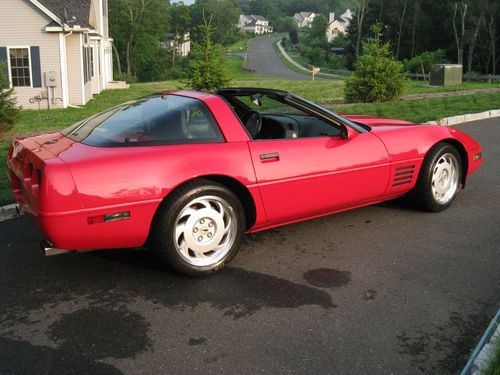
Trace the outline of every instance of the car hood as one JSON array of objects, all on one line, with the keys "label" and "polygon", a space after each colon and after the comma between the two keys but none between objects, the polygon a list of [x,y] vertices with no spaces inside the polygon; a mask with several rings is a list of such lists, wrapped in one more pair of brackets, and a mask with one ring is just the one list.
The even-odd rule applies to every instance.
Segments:
[{"label": "car hood", "polygon": [[385,126],[407,126],[416,125],[415,123],[403,120],[394,119],[390,119],[372,116],[364,115],[342,115],[351,121],[372,127]]}]

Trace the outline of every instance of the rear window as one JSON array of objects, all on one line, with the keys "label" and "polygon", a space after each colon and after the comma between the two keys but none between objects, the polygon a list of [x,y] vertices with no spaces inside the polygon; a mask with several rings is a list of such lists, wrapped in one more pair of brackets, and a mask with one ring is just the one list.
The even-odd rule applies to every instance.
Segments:
[{"label": "rear window", "polygon": [[223,137],[212,115],[206,106],[200,100],[174,95],[155,95],[118,106],[82,121],[66,129],[61,133],[74,140],[91,146],[104,147],[157,145],[224,142]]}]

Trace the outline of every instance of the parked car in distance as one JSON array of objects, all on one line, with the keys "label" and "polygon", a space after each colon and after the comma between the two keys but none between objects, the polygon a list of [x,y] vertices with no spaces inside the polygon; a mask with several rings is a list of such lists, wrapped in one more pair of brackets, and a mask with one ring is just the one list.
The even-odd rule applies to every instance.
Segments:
[{"label": "parked car in distance", "polygon": [[117,106],[77,123],[62,131],[16,137],[8,154],[8,171],[13,193],[21,210],[32,217],[43,234],[43,247],[46,255],[99,249],[149,247],[159,258],[179,272],[190,275],[205,275],[218,271],[234,257],[244,234],[376,203],[405,195],[417,206],[427,211],[441,211],[448,207],[468,178],[482,164],[482,149],[478,142],[456,129],[360,115],[340,115],[304,99],[283,91],[253,88],[228,88],[213,94],[185,91],[163,92]]}]

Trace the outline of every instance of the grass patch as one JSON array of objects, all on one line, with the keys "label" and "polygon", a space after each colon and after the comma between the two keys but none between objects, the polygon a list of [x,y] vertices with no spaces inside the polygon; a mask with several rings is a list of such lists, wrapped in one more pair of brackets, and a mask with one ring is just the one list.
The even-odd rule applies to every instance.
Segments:
[{"label": "grass patch", "polygon": [[493,354],[492,354],[490,362],[488,366],[485,370],[480,373],[483,375],[500,375],[500,339],[495,341],[496,342]]},{"label": "grass patch", "polygon": [[422,81],[411,80],[407,80],[405,84],[404,95],[413,94],[431,93],[448,92],[467,90],[479,89],[500,88],[500,83],[476,82],[465,82],[459,85],[453,86],[430,86]]},{"label": "grass patch", "polygon": [[400,101],[384,103],[366,104],[358,104],[351,107],[338,107],[332,106],[334,110],[345,113],[352,114],[364,114],[390,118],[396,118],[419,123],[440,119],[456,115],[481,112],[487,110],[500,108],[500,93],[492,94],[478,94],[450,97],[433,98],[417,100]]},{"label": "grass patch", "polygon": [[226,50],[230,53],[240,53],[248,51],[248,43],[250,40],[255,38],[255,36],[253,35],[242,34],[241,39],[229,46]]}]

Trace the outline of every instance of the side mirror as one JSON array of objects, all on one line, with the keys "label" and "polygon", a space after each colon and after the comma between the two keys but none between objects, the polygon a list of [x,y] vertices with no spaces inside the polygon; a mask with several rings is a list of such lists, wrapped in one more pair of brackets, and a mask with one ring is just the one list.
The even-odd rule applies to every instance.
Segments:
[{"label": "side mirror", "polygon": [[262,105],[261,98],[262,98],[262,94],[252,94],[250,98],[253,103],[254,104],[259,107],[260,106]]},{"label": "side mirror", "polygon": [[341,124],[340,127],[340,133],[341,137],[343,140],[347,140],[349,137],[349,135],[347,127],[345,125]]}]

